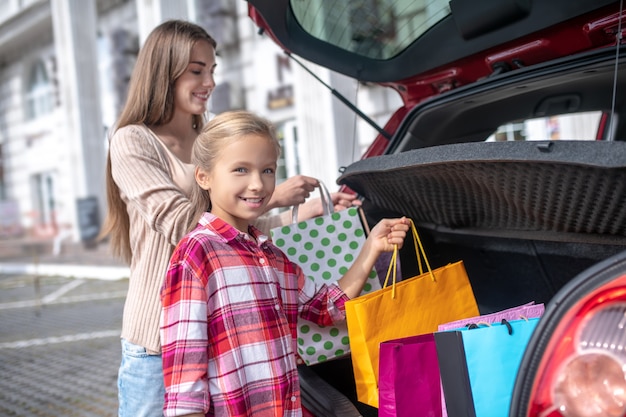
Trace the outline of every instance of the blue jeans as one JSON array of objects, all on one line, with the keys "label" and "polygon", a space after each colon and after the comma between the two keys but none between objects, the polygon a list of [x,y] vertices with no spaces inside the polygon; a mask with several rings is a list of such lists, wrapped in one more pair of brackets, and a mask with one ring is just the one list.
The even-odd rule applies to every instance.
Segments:
[{"label": "blue jeans", "polygon": [[118,392],[119,408],[118,413],[119,417],[162,417],[165,391],[164,385],[161,355],[151,355],[147,353],[145,348],[131,343],[122,338],[122,358],[118,376]]}]

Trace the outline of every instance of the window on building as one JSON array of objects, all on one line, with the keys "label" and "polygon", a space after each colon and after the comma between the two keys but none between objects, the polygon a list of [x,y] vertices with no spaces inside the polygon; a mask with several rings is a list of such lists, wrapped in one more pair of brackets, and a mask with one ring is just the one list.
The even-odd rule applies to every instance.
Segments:
[{"label": "window on building", "polygon": [[295,121],[291,120],[277,125],[277,135],[279,139],[281,147],[281,154],[278,163],[277,176],[276,174],[277,183],[280,183],[290,177],[301,174],[300,157],[298,147],[298,136]]},{"label": "window on building", "polygon": [[0,201],[7,199],[6,192],[4,168],[4,163],[3,146],[0,142]]},{"label": "window on building", "polygon": [[54,88],[43,61],[38,60],[31,68],[27,81],[26,100],[26,116],[28,120],[36,119],[51,112],[54,108]]},{"label": "window on building", "polygon": [[32,206],[34,210],[34,216],[35,224],[41,226],[48,226],[53,224],[54,220],[53,218],[55,210],[54,181],[53,175],[50,171],[31,175],[31,184]]},{"label": "window on building", "polygon": [[284,133],[281,128],[281,130],[277,130],[277,134],[281,149],[281,154],[277,160],[276,181],[277,184],[283,182],[288,177],[285,156],[285,140]]}]

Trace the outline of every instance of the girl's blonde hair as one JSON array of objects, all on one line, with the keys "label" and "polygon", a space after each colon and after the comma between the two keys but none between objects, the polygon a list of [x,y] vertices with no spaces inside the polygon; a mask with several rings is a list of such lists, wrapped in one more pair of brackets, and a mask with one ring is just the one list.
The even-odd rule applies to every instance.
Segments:
[{"label": "girl's blonde hair", "polygon": [[[147,38],[138,55],[130,80],[126,103],[117,121],[115,130],[131,124],[162,125],[172,120],[174,113],[174,83],[185,71],[189,63],[192,48],[198,41],[207,41],[216,49],[216,41],[201,27],[190,22],[179,20],[169,20],[156,27]],[[109,236],[112,250],[114,254],[129,262],[132,256],[129,239],[129,219],[125,204],[120,195],[120,190],[112,178],[110,153],[107,157],[106,176],[108,210],[99,238]],[[195,115],[193,121],[198,132],[202,129],[204,122],[202,115]]]},{"label": "girl's blonde hair", "polygon": [[[251,112],[243,110],[234,110],[219,114],[206,124],[201,132],[194,142],[191,161],[197,167],[209,172],[213,169],[222,149],[247,135],[255,135],[266,137],[271,145],[275,147],[276,155],[280,156],[280,146],[274,125],[268,120]],[[208,192],[196,184],[192,190],[190,199],[195,210],[192,225],[193,229],[203,213],[211,209],[211,203]]]}]

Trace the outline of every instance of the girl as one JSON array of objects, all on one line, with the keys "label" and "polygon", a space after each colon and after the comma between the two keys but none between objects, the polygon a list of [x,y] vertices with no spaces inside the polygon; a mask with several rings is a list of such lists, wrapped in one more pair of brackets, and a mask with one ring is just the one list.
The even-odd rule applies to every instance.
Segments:
[{"label": "girl", "polygon": [[317,286],[304,276],[300,267],[290,261],[253,223],[265,211],[275,189],[275,173],[280,146],[269,121],[244,111],[234,111],[221,114],[208,123],[194,144],[192,153],[197,186],[191,193],[199,223],[178,245],[173,254],[161,293],[162,307],[161,335],[166,392],[164,416],[301,416],[300,394],[296,365],[296,327],[298,315],[324,325],[345,319],[344,301],[359,294],[379,255],[403,244],[409,225],[408,219],[384,219],[373,228],[354,264],[336,284]]}]

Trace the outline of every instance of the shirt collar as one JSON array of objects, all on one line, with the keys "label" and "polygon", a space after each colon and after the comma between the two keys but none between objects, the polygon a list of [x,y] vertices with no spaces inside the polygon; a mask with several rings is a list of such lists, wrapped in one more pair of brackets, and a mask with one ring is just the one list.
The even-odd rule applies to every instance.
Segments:
[{"label": "shirt collar", "polygon": [[222,219],[209,212],[205,212],[199,220],[199,225],[212,231],[226,241],[229,242],[239,237],[244,240],[250,240],[251,235],[258,243],[260,245],[266,242],[269,238],[254,226],[250,225],[248,229],[249,237],[247,234],[240,231]]}]

